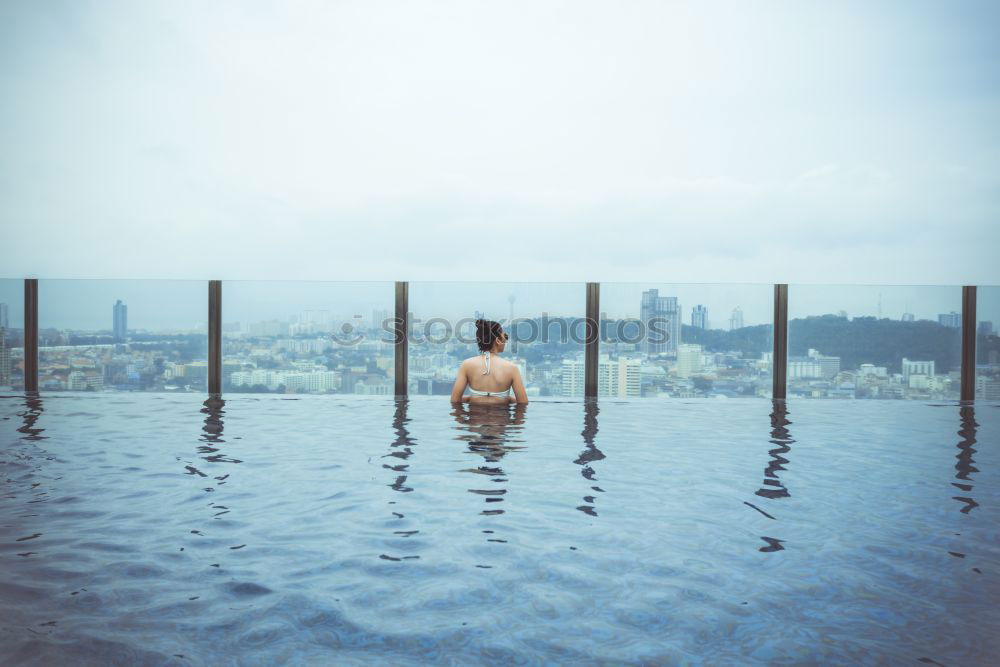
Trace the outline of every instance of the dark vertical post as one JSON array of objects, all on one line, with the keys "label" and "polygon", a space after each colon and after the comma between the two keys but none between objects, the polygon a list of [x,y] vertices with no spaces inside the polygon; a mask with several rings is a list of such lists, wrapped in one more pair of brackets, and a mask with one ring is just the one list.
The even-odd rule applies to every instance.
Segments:
[{"label": "dark vertical post", "polygon": [[772,363],[772,399],[786,399],[788,336],[788,284],[774,284],[773,354]]},{"label": "dark vertical post", "polygon": [[962,341],[961,364],[961,381],[960,400],[965,401],[971,401],[975,399],[976,368],[977,318],[977,286],[962,286]]},{"label": "dark vertical post", "polygon": [[395,281],[395,317],[394,321],[395,339],[395,395],[402,398],[408,394],[408,338],[410,322],[408,316],[408,281]]},{"label": "dark vertical post", "polygon": [[600,283],[596,282],[586,282],[585,370],[584,393],[585,398],[598,396],[598,360],[600,336],[599,301]]},{"label": "dark vertical post", "polygon": [[38,393],[38,279],[25,279],[24,284],[24,392]]},{"label": "dark vertical post", "polygon": [[208,394],[213,395],[221,395],[222,357],[221,332],[222,302],[221,290],[222,280],[209,280],[208,303]]}]

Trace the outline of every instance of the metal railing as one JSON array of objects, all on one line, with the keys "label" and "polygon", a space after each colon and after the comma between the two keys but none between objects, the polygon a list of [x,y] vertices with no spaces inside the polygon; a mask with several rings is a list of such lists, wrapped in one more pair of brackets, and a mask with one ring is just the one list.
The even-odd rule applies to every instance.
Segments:
[{"label": "metal railing", "polygon": [[[960,401],[971,401],[975,399],[977,322],[977,286],[962,286],[962,292]],[[772,399],[785,399],[787,388],[788,332],[788,284],[774,284],[772,383]],[[585,283],[585,353],[584,398],[596,398],[598,394],[598,373],[600,334],[600,282]],[[408,392],[408,351],[410,326],[408,281],[397,281],[395,285],[394,352],[395,395],[404,397]],[[208,285],[208,394],[219,395],[222,389],[222,280],[209,280]],[[24,390],[30,393],[38,393],[38,279],[24,279]]]}]

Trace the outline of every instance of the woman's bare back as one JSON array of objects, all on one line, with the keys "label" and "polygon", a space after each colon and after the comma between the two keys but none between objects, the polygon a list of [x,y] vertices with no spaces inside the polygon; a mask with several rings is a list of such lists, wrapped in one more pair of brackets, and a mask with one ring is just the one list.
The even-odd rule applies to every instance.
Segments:
[{"label": "woman's bare back", "polygon": [[486,368],[485,356],[481,354],[465,360],[462,364],[469,386],[476,391],[501,392],[507,391],[513,384],[515,365],[508,361],[491,354],[489,374],[482,373]]},{"label": "woman's bare back", "polygon": [[[464,401],[479,403],[500,404],[507,403],[528,404],[528,398],[523,379],[518,365],[498,357],[503,348],[504,338],[494,345],[494,351],[483,351],[479,355],[465,359],[459,366],[451,394],[452,403]],[[466,388],[471,391],[472,395],[465,395]]]}]

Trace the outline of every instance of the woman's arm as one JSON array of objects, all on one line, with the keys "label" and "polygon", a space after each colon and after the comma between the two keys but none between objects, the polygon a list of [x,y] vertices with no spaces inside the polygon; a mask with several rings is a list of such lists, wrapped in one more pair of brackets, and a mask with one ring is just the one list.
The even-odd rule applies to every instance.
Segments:
[{"label": "woman's arm", "polygon": [[467,385],[467,375],[464,368],[465,364],[464,361],[459,367],[453,388],[451,394],[451,403],[460,403]]},{"label": "woman's arm", "polygon": [[513,368],[513,378],[512,385],[514,392],[513,402],[521,404],[528,404],[528,399],[524,385],[520,373],[519,368],[515,365]]}]

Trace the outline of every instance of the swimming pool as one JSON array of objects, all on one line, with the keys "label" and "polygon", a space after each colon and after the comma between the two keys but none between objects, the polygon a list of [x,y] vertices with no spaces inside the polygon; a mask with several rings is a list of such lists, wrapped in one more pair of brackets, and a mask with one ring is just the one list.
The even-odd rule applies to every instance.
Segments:
[{"label": "swimming pool", "polygon": [[193,394],[64,394],[0,399],[4,492],[0,501],[0,662],[7,664],[148,664],[559,663],[803,662],[984,664],[1000,650],[1000,538],[996,516],[1000,498],[1000,406],[882,402],[780,402],[745,400],[534,402],[524,408],[452,408],[444,396],[401,400],[327,396],[235,396],[221,403]]}]

